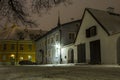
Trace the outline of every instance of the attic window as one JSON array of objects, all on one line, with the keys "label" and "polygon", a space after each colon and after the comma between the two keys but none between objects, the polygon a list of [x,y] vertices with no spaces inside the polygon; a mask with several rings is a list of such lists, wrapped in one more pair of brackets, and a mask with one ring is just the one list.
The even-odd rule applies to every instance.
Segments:
[{"label": "attic window", "polygon": [[69,33],[69,38],[70,40],[74,40],[75,36],[75,34],[76,33],[73,32]]},{"label": "attic window", "polygon": [[77,27],[81,26],[79,25],[81,24],[76,24]]},{"label": "attic window", "polygon": [[96,35],[97,35],[97,33],[96,26],[93,26],[87,29],[86,30],[86,36],[87,38],[92,37]]}]

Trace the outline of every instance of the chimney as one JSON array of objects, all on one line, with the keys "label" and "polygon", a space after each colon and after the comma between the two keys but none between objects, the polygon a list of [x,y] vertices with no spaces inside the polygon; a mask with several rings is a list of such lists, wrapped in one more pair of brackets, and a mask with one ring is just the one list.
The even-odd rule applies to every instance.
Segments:
[{"label": "chimney", "polygon": [[114,8],[112,7],[108,7],[107,10],[107,12],[112,13],[114,13]]}]

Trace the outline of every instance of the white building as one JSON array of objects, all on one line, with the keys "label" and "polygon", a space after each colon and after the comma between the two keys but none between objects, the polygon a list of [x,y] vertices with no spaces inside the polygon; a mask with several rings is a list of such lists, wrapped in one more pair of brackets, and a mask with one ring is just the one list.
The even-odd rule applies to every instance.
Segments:
[{"label": "white building", "polygon": [[85,8],[84,14],[83,16],[81,25],[76,39],[75,44],[77,48],[77,52],[78,58],[77,62],[79,63],[83,63],[100,64],[120,64],[120,15],[112,12],[105,11],[93,9],[87,8],[86,10]]},{"label": "white building", "polygon": [[[81,20],[78,20],[70,22],[64,24],[60,24],[59,19],[58,21],[58,25],[56,27],[49,31],[44,35],[36,40],[36,49],[37,47],[36,52],[37,62],[40,63],[55,64],[61,64],[72,63],[76,62],[74,60],[74,51],[73,47],[67,48],[65,48],[66,46],[74,43],[76,36],[77,32],[79,29],[79,27]],[[47,60],[46,61],[46,62],[43,61]]]}]

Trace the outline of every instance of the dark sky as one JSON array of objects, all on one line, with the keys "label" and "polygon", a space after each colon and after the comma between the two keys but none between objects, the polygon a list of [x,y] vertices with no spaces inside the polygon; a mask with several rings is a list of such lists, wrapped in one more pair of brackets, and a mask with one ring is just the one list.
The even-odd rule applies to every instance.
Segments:
[{"label": "dark sky", "polygon": [[41,16],[43,17],[40,17],[38,23],[40,24],[39,26],[40,28],[45,30],[49,30],[57,25],[58,13],[59,10],[60,14],[61,23],[64,23],[72,21],[71,18],[74,18],[74,20],[81,19],[81,17],[83,13],[83,12],[86,7],[91,8],[106,10],[107,7],[113,7],[115,8],[115,12],[118,13],[120,13],[120,0],[73,0],[73,4],[68,6],[67,7],[62,4],[58,6],[55,8],[54,8],[47,13],[49,14],[45,14]]},{"label": "dark sky", "polygon": [[[120,0],[71,0],[73,1],[72,5],[66,6],[65,6],[62,4],[58,5],[57,7],[53,8],[52,9],[47,12],[49,13],[44,14],[43,12],[42,16],[38,16],[33,14],[32,19],[33,20],[37,22],[38,25],[39,23],[38,28],[41,28],[43,30],[49,30],[53,28],[54,27],[56,27],[58,19],[58,11],[60,15],[60,18],[61,24],[68,22],[72,22],[70,21],[75,20],[81,19],[81,18],[83,14],[83,12],[86,7],[89,8],[93,8],[97,9],[106,10],[106,8],[110,7],[114,7],[115,9],[115,11],[113,12],[120,13]],[[28,0],[28,3],[30,3],[30,0]]]}]

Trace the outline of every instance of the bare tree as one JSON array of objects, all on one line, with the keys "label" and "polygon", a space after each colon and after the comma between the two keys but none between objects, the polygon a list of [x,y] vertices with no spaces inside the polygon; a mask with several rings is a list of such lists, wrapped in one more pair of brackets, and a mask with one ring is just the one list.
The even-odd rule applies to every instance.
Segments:
[{"label": "bare tree", "polygon": [[72,1],[70,0],[33,0],[32,4],[33,2],[32,8],[33,6],[33,11],[40,13],[41,13],[41,12],[43,9],[47,11],[51,9],[50,8],[54,7],[60,4],[60,3],[64,3],[64,5],[71,4]]},{"label": "bare tree", "polygon": [[16,24],[20,23],[21,24],[22,23],[24,25],[34,25],[36,24],[32,21],[27,19],[27,17],[30,15],[26,12],[24,4],[26,2],[23,0],[0,0],[0,13],[2,17],[7,19],[7,21],[14,23],[18,23]]},{"label": "bare tree", "polygon": [[[26,6],[27,2],[26,1],[28,0],[0,0],[0,17],[5,18],[7,22],[9,22],[19,24],[27,25],[32,26],[36,26],[36,23],[28,18],[30,15],[28,11],[28,8]],[[70,0],[30,0],[32,1],[32,5],[30,5],[34,8],[32,8],[35,12],[39,12],[39,14],[41,10],[46,9],[44,10],[49,10],[50,8],[63,2],[66,2]]]}]

